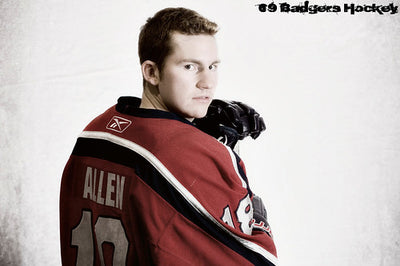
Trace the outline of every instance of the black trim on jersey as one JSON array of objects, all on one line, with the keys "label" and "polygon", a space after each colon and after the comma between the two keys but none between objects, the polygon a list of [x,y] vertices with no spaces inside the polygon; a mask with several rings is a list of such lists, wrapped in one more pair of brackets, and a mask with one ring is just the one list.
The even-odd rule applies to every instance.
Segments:
[{"label": "black trim on jersey", "polygon": [[160,118],[176,120],[190,125],[195,126],[191,122],[181,116],[174,113],[156,109],[149,109],[139,108],[141,102],[140,98],[129,96],[124,96],[119,98],[116,106],[116,110],[121,113],[138,117],[149,118]]},{"label": "black trim on jersey", "polygon": [[140,178],[181,214],[223,244],[239,254],[255,265],[268,265],[273,266],[275,265],[261,255],[246,248],[233,237],[226,232],[211,223],[207,218],[202,215],[191,205],[185,199],[153,166],[153,165],[139,154],[132,150],[114,143],[102,139],[78,138],[77,142],[72,153],[74,155],[92,157],[105,160],[127,166],[135,170],[136,175]]},{"label": "black trim on jersey", "polygon": [[241,161],[241,160],[237,153],[233,151],[234,154],[236,159],[237,164],[237,168],[239,172],[239,173],[244,181],[245,181],[247,185],[247,189],[250,196],[251,198],[253,195],[253,194],[250,188],[249,184],[248,179],[244,171],[239,162]]}]

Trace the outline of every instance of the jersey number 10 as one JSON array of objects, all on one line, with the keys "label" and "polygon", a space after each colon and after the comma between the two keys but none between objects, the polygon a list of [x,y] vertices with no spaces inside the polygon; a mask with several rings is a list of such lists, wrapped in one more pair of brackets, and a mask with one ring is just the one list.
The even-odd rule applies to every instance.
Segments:
[{"label": "jersey number 10", "polygon": [[100,259],[101,265],[104,266],[105,264],[102,247],[103,243],[108,243],[112,244],[114,248],[113,263],[114,266],[119,265],[126,265],[126,261],[129,243],[122,224],[119,219],[99,216],[94,227],[94,233],[93,235],[92,220],[92,215],[90,211],[82,211],[82,214],[80,222],[72,231],[72,239],[71,244],[78,247],[76,265],[78,266],[93,265],[95,253],[94,252],[94,239],[97,239],[97,249]]}]

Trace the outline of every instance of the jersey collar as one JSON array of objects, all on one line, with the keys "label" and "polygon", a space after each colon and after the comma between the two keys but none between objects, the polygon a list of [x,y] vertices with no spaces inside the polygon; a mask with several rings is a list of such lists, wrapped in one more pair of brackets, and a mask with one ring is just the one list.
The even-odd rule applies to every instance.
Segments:
[{"label": "jersey collar", "polygon": [[130,96],[123,96],[119,98],[116,106],[116,110],[121,113],[134,116],[148,118],[159,118],[177,120],[184,123],[194,126],[191,122],[181,116],[174,113],[161,110],[153,109],[148,109],[140,108],[141,99],[136,97]]}]

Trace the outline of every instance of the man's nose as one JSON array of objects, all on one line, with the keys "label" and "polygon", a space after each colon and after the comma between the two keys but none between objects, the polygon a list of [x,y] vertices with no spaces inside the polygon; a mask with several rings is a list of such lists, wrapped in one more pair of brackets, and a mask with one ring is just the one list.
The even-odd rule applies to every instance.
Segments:
[{"label": "man's nose", "polygon": [[200,75],[200,77],[197,84],[197,87],[201,89],[213,89],[216,87],[217,81],[217,73],[213,71],[206,69],[208,70],[204,70]]}]

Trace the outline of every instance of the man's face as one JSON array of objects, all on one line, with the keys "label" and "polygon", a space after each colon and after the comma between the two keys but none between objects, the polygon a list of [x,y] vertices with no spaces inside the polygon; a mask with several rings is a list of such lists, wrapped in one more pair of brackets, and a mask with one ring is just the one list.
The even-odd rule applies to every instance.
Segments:
[{"label": "man's face", "polygon": [[208,107],[213,97],[217,82],[217,66],[219,62],[216,41],[214,37],[210,35],[186,35],[178,33],[173,33],[171,37],[171,45],[172,49],[171,54],[165,58],[164,65],[161,71],[161,75],[158,86],[161,99],[168,110],[176,113],[190,120],[194,118],[200,118],[206,115]]}]

